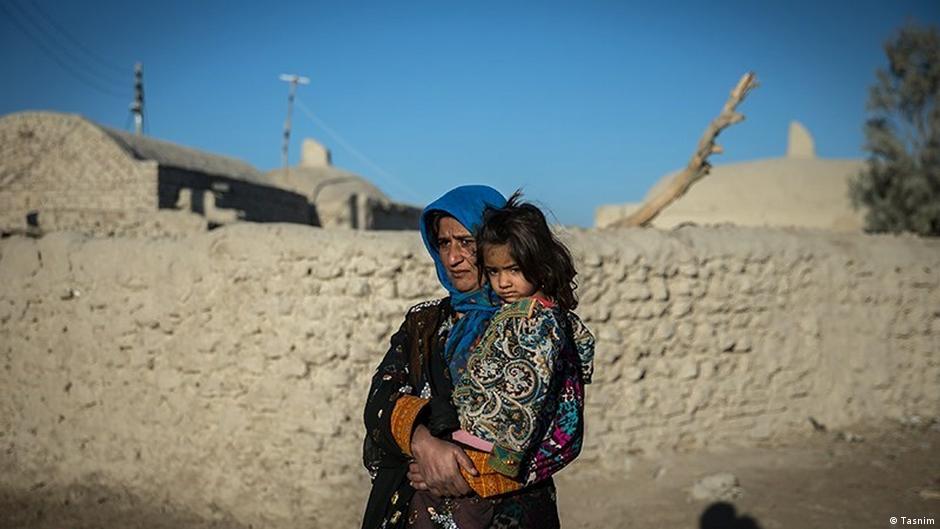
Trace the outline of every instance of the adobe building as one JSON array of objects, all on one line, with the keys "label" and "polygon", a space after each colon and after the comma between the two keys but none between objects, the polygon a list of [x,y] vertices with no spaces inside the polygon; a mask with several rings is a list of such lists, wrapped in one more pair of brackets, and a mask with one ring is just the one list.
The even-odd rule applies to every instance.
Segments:
[{"label": "adobe building", "polygon": [[304,139],[302,147],[300,166],[272,170],[265,175],[265,181],[272,185],[301,194],[316,208],[321,224],[324,228],[345,228],[365,230],[416,230],[422,208],[393,201],[374,185],[356,174],[332,166],[330,151],[313,139]]},{"label": "adobe building", "polygon": [[169,234],[210,228],[233,221],[282,222],[319,225],[315,210],[302,195],[267,184],[259,171],[243,161],[199,151],[174,144],[101,126],[77,115],[47,112],[22,112],[0,117],[0,233],[38,233],[67,230],[98,234]]},{"label": "adobe building", "polygon": [[[747,226],[803,227],[843,232],[863,232],[864,213],[853,209],[850,201],[848,185],[850,179],[864,168],[864,160],[822,159],[816,157],[813,138],[800,123],[792,122],[789,129],[789,141],[786,157],[758,160],[714,166],[708,174],[690,188],[687,193],[665,208],[650,224],[655,227],[670,229],[686,222],[701,225],[728,224]],[[635,210],[640,204],[601,205],[596,211],[595,227],[609,227]],[[647,194],[647,200],[660,192],[673,177],[673,173],[662,178]]]}]

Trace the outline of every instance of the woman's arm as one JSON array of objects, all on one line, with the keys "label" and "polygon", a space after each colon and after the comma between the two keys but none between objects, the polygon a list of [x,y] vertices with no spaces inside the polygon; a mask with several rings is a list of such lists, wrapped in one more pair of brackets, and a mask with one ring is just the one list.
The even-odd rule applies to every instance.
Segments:
[{"label": "woman's arm", "polygon": [[[412,457],[423,470],[429,486],[435,494],[455,496],[465,494],[470,490],[461,474],[476,475],[472,462],[457,445],[432,437],[423,423],[435,415],[431,401],[414,395],[416,389],[411,386],[409,347],[414,343],[408,331],[414,328],[409,322],[416,309],[412,309],[399,330],[392,336],[389,349],[372,378],[364,413],[364,421],[367,431],[363,451],[363,458],[366,468],[374,475],[383,462],[396,464],[403,463]],[[447,413],[437,412],[443,415],[443,419],[431,420],[432,424],[448,424]]]},{"label": "woman's arm", "polygon": [[403,323],[398,331],[391,337],[390,346],[372,378],[363,417],[366,430],[366,437],[364,449],[364,462],[366,467],[372,470],[382,458],[390,456],[404,458],[409,455],[401,448],[394,434],[393,428],[396,405],[402,404],[397,417],[400,422],[420,412],[421,401],[411,395],[414,391],[410,384],[409,377],[408,355],[406,349],[408,342],[407,324]]}]

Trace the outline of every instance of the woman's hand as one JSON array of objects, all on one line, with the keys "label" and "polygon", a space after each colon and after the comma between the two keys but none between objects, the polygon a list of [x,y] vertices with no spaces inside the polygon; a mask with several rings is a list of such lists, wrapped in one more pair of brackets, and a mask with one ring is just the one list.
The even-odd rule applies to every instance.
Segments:
[{"label": "woman's hand", "polygon": [[472,475],[478,475],[471,460],[461,448],[455,444],[433,437],[425,426],[417,425],[412,437],[412,450],[415,460],[409,467],[408,478],[413,483],[416,490],[427,490],[436,496],[449,497],[455,497],[467,495],[472,491],[460,472],[461,467]]},{"label": "woman's hand", "polygon": [[416,490],[429,490],[424,477],[421,473],[421,467],[414,461],[409,464],[407,476],[411,486]]}]

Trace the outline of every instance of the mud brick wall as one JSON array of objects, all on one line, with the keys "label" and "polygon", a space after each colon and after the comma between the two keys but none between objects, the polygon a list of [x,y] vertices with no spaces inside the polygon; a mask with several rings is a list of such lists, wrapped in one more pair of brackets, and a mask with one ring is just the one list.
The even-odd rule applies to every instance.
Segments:
[{"label": "mud brick wall", "polygon": [[[355,527],[369,486],[360,462],[361,410],[370,376],[409,305],[443,294],[416,232],[351,232],[282,224],[237,224],[178,238],[90,238],[68,233],[0,239],[0,492],[24,498],[79,484],[88,498],[224,521],[228,527]],[[598,336],[595,383],[589,387],[585,453],[562,476],[595,471],[622,472],[636,454],[772,443],[809,434],[808,416],[835,429],[913,414],[932,415],[940,406],[940,240],[728,227],[674,230],[569,231],[564,234],[578,261],[582,315]]]}]

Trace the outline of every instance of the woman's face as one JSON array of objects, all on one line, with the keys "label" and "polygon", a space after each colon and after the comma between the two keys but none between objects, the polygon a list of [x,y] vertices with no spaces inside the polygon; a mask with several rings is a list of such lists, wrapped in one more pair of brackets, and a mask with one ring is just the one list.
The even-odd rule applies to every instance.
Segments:
[{"label": "woman's face", "polygon": [[536,293],[538,288],[526,279],[521,269],[512,257],[508,244],[500,245],[486,245],[484,251],[484,270],[492,288],[498,296],[506,302],[511,303],[530,296]]},{"label": "woman's face", "polygon": [[436,246],[449,278],[454,288],[461,292],[468,292],[481,288],[477,264],[476,243],[471,233],[458,221],[454,217],[444,216],[438,222]]}]

